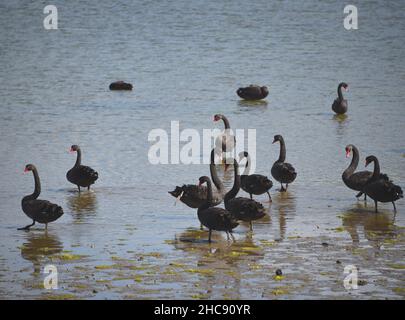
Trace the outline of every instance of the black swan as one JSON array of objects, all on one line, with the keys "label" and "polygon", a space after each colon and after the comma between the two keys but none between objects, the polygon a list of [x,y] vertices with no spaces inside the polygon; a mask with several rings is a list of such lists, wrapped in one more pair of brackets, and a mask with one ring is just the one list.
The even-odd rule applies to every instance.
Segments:
[{"label": "black swan", "polygon": [[260,100],[266,98],[269,92],[267,87],[265,86],[259,87],[261,86],[255,85],[249,85],[251,86],[239,88],[236,92],[239,97],[246,100]]},{"label": "black swan", "polygon": [[375,204],[375,212],[378,212],[377,206],[377,202],[381,202],[385,203],[388,202],[392,202],[395,213],[396,211],[396,207],[394,202],[399,199],[403,197],[403,192],[400,186],[395,185],[385,174],[380,174],[380,168],[378,159],[374,156],[368,156],[366,159],[366,166],[367,166],[374,161],[374,169],[373,174],[365,186],[363,190],[368,196],[374,200]]},{"label": "black swan", "polygon": [[[358,199],[363,193],[363,189],[369,179],[372,177],[373,173],[369,171],[361,171],[354,173],[358,165],[359,159],[359,151],[354,145],[350,144],[345,147],[346,157],[350,157],[350,153],[353,153],[352,161],[346,170],[342,173],[342,179],[346,186],[351,189],[360,192],[356,196]],[[364,194],[364,199],[365,201],[368,195]]]},{"label": "black swan", "polygon": [[[271,173],[274,179],[280,182],[281,186],[280,192],[287,191],[288,185],[294,181],[297,175],[297,173],[292,165],[284,162],[286,157],[286,149],[284,140],[281,135],[275,135],[274,137],[273,144],[280,141],[280,152],[278,160],[272,165]],[[286,188],[282,187],[284,182],[286,184]]]},{"label": "black swan", "polygon": [[70,151],[71,152],[77,152],[77,159],[75,164],[72,169],[68,171],[66,176],[68,181],[73,184],[77,185],[79,192],[81,191],[80,187],[87,187],[89,191],[91,185],[95,183],[98,178],[98,173],[90,167],[81,165],[81,148],[77,145],[72,145]]},{"label": "black swan", "polygon": [[22,200],[22,210],[27,216],[33,220],[33,223],[22,228],[17,229],[20,230],[29,230],[36,222],[44,224],[47,230],[47,224],[56,220],[61,217],[64,213],[62,207],[56,204],[54,204],[46,200],[41,200],[37,199],[41,192],[41,188],[40,179],[36,167],[32,164],[27,164],[24,171],[25,173],[30,171],[34,172],[33,173],[35,184],[35,188],[34,192],[30,195],[25,196]]},{"label": "black swan", "polygon": [[216,151],[220,150],[223,152],[229,152],[233,150],[235,146],[236,142],[235,136],[230,132],[231,130],[230,126],[229,121],[224,115],[220,114],[216,114],[215,116],[214,114],[214,122],[218,121],[222,119],[224,123],[225,129],[225,131],[219,135],[217,137],[215,141]]},{"label": "black swan", "polygon": [[236,160],[234,160],[234,184],[231,190],[227,192],[224,198],[225,207],[233,216],[237,220],[249,222],[251,231],[253,230],[252,225],[252,221],[259,219],[265,216],[265,210],[262,204],[254,200],[247,198],[243,197],[239,197],[235,198],[239,191],[241,186],[241,178],[239,172],[238,164]]},{"label": "black swan", "polygon": [[[188,206],[192,208],[198,208],[206,202],[207,198],[207,187],[196,185],[189,184],[181,186],[176,186],[175,190],[169,192],[172,196],[178,199],[182,202]],[[221,203],[225,193],[225,188],[222,182],[218,176],[215,163],[215,149],[212,149],[211,153],[210,172],[212,180],[218,190],[213,194],[212,205],[217,205]]]},{"label": "black swan", "polygon": [[112,83],[111,83],[109,87],[110,90],[132,90],[133,88],[132,84],[124,82],[125,81],[117,81]]},{"label": "black swan", "polygon": [[212,187],[210,178],[206,176],[199,177],[199,185],[202,185],[203,183],[207,183],[207,189],[208,195],[207,199],[198,209],[197,214],[201,224],[209,229],[209,233],[208,242],[211,243],[211,236],[212,230],[221,231],[225,231],[229,240],[229,234],[231,235],[233,240],[235,240],[231,231],[239,225],[230,212],[222,208],[212,206]]},{"label": "black swan", "polygon": [[348,90],[348,85],[345,83],[343,82],[338,85],[337,93],[338,91],[338,98],[335,99],[332,105],[332,109],[335,113],[340,114],[345,114],[347,111],[348,107],[348,103],[346,99],[344,99],[342,92],[342,87],[346,90]]},{"label": "black swan", "polygon": [[246,159],[245,169],[240,179],[241,181],[241,187],[245,192],[249,193],[251,200],[252,198],[252,194],[256,195],[260,195],[266,193],[267,193],[270,203],[272,200],[269,191],[273,187],[273,182],[267,177],[263,175],[257,174],[253,174],[249,175],[250,167],[250,163],[251,161],[250,156],[247,151],[239,153],[240,161],[244,156]]}]

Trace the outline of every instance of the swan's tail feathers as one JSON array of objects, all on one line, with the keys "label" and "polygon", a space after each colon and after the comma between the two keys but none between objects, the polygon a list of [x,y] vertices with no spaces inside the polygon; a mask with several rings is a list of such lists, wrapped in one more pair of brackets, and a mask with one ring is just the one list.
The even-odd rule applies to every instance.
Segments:
[{"label": "swan's tail feathers", "polygon": [[59,205],[48,202],[45,207],[43,211],[43,217],[41,217],[37,220],[41,220],[44,219],[44,221],[38,221],[42,223],[45,222],[51,222],[55,221],[61,217],[64,213],[63,208],[60,206]]}]

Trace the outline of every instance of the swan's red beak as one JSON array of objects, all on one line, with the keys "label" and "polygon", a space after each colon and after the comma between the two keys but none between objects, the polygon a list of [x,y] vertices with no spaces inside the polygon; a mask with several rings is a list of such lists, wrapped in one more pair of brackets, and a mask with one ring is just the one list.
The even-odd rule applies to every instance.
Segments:
[{"label": "swan's red beak", "polygon": [[29,172],[29,171],[26,167],[23,172],[24,174]]},{"label": "swan's red beak", "polygon": [[202,184],[199,180],[198,186],[201,186]]},{"label": "swan's red beak", "polygon": [[276,141],[277,140],[273,140],[272,144],[274,144]]},{"label": "swan's red beak", "polygon": [[346,149],[346,158],[349,158],[350,156],[350,150],[348,149]]},{"label": "swan's red beak", "polygon": [[69,153],[73,153],[74,151],[71,147],[68,151]]},{"label": "swan's red beak", "polygon": [[365,163],[365,167],[367,167],[369,163],[368,163],[366,159]]}]

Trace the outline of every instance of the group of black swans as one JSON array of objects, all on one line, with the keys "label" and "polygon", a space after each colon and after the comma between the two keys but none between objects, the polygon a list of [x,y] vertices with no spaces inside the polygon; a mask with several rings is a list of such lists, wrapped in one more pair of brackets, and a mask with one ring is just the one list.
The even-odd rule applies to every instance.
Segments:
[{"label": "group of black swans", "polygon": [[[262,218],[266,213],[262,204],[253,199],[253,195],[267,194],[271,203],[272,199],[269,191],[273,187],[273,183],[267,176],[259,174],[250,174],[251,157],[246,151],[239,154],[239,162],[232,158],[226,158],[225,169],[232,163],[234,168],[234,179],[232,188],[226,193],[224,185],[217,173],[215,155],[223,156],[234,149],[236,142],[235,136],[230,133],[230,122],[223,114],[215,114],[214,121],[223,121],[226,130],[217,137],[210,158],[210,171],[211,179],[207,176],[200,177],[198,185],[188,184],[176,187],[170,194],[191,208],[197,209],[197,215],[201,225],[206,227],[209,231],[208,241],[211,242],[212,230],[223,231],[233,238],[232,230],[238,226],[240,221],[248,222],[252,231],[252,221]],[[359,162],[359,150],[352,144],[346,146],[346,157],[353,156],[350,165],[342,174],[342,179],[346,186],[358,192],[356,196],[358,198],[364,194],[364,201],[369,196],[375,202],[375,212],[378,212],[377,202],[392,202],[396,213],[395,201],[403,197],[403,192],[400,186],[394,184],[386,174],[381,173],[378,159],[373,155],[366,157],[366,166],[374,162],[374,172],[366,171],[355,172]],[[24,212],[33,222],[20,230],[27,230],[37,222],[45,225],[56,220],[63,215],[63,208],[46,200],[38,200],[41,188],[38,172],[34,165],[28,164],[25,168],[25,172],[32,171],[35,183],[35,190],[31,195],[25,196],[22,200],[22,208]],[[271,176],[281,184],[280,192],[287,192],[288,186],[297,178],[297,172],[291,164],[286,162],[286,145],[282,135],[275,135],[272,143],[280,143],[279,158],[275,161],[271,169]],[[66,177],[68,181],[77,186],[79,193],[83,186],[89,190],[91,185],[98,179],[98,173],[90,167],[81,165],[81,150],[79,146],[72,145],[70,151],[77,152],[77,159],[75,165],[67,172]],[[237,94],[246,99],[261,99],[268,95],[267,87],[251,86],[238,89]],[[343,82],[338,85],[338,98],[332,103],[332,110],[339,115],[347,112],[348,106],[347,100],[342,96],[342,88],[347,91],[348,85]],[[239,164],[242,159],[247,159],[242,176],[239,172]],[[236,197],[241,189],[251,197]],[[225,208],[216,207],[223,201]],[[215,190],[211,184],[215,184]]]},{"label": "group of black swans", "polygon": [[[27,164],[25,168],[24,173],[32,171],[34,178],[35,187],[34,192],[30,195],[25,196],[22,200],[22,207],[23,211],[29,218],[33,220],[32,224],[31,224],[19,229],[20,230],[29,230],[36,222],[44,224],[46,229],[48,224],[49,223],[55,221],[63,215],[63,210],[61,206],[52,203],[46,200],[42,200],[38,199],[41,192],[41,184],[37,168],[32,164]],[[66,176],[67,180],[77,186],[79,191],[81,191],[80,187],[87,187],[89,191],[91,186],[98,178],[98,173],[90,167],[81,164],[81,148],[77,145],[71,145],[70,152],[77,152],[77,157],[75,165],[67,172]]]}]

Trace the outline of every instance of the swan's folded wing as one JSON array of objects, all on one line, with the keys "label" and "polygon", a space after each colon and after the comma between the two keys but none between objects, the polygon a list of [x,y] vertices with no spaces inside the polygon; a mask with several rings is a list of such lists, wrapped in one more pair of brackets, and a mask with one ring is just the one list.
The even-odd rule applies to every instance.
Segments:
[{"label": "swan's folded wing", "polygon": [[97,172],[93,169],[91,167],[85,166],[81,166],[79,167],[80,175],[81,175],[88,178],[94,180],[92,181],[96,181],[98,178],[98,172]]}]

